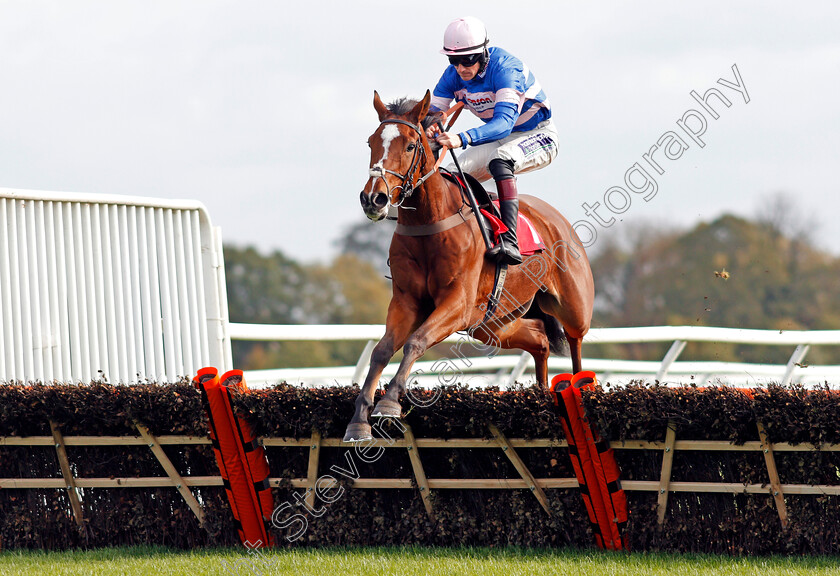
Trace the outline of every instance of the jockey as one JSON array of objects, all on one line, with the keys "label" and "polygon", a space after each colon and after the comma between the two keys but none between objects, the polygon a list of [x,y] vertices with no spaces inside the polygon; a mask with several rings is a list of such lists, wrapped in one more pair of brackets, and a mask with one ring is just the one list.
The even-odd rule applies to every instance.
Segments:
[{"label": "jockey", "polygon": [[452,100],[463,101],[466,107],[483,121],[484,125],[461,133],[441,132],[436,125],[427,130],[427,136],[446,146],[466,150],[459,158],[462,168],[482,182],[493,178],[496,182],[502,220],[508,230],[500,236],[499,243],[488,251],[488,255],[500,261],[515,265],[522,262],[516,235],[519,202],[514,174],[536,170],[549,164],[557,156],[557,133],[552,121],[549,102],[534,75],[522,61],[499,47],[488,47],[489,40],[484,24],[476,18],[466,17],[451,22],[445,32],[442,54],[448,55],[450,63],[433,91],[432,110],[442,111],[448,109]]}]

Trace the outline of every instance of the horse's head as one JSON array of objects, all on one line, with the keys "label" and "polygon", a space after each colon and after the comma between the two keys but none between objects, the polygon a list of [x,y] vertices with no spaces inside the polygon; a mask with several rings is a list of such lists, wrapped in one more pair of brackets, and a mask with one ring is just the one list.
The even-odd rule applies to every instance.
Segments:
[{"label": "horse's head", "polygon": [[[389,205],[400,206],[424,180],[424,172],[431,153],[422,123],[428,113],[431,96],[428,90],[420,102],[404,99],[387,106],[383,104],[377,92],[374,92],[374,105],[379,117],[380,125],[367,141],[371,151],[369,178],[360,196],[361,206],[370,220],[379,221],[386,217]],[[425,172],[426,177],[432,172]]]}]

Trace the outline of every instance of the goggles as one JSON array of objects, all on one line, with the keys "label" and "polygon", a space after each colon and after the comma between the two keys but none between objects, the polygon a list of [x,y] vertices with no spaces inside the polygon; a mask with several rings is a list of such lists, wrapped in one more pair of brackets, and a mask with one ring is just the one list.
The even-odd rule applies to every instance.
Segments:
[{"label": "goggles", "polygon": [[451,55],[448,57],[450,65],[457,66],[470,67],[478,63],[482,55],[480,52],[475,54],[463,55]]}]

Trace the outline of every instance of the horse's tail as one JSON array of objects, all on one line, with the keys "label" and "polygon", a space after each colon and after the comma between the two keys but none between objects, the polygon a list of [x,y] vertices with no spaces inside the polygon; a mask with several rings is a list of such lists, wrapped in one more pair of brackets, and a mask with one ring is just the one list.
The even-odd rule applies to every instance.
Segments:
[{"label": "horse's tail", "polygon": [[547,314],[543,314],[543,320],[547,336],[549,341],[550,351],[557,355],[567,357],[571,356],[570,348],[563,329],[558,319],[553,316]]},{"label": "horse's tail", "polygon": [[526,317],[541,319],[544,325],[546,335],[549,341],[550,351],[557,355],[567,357],[571,356],[570,348],[563,329],[558,319],[551,315],[544,312],[535,301],[526,314]]}]

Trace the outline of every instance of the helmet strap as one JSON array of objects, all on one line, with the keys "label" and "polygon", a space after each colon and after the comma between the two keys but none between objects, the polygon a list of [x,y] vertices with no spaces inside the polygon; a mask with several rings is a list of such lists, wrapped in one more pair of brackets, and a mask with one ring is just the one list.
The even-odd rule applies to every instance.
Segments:
[{"label": "helmet strap", "polygon": [[486,69],[489,59],[489,51],[485,42],[485,46],[482,54],[479,60],[480,64],[478,74],[483,74]]}]

